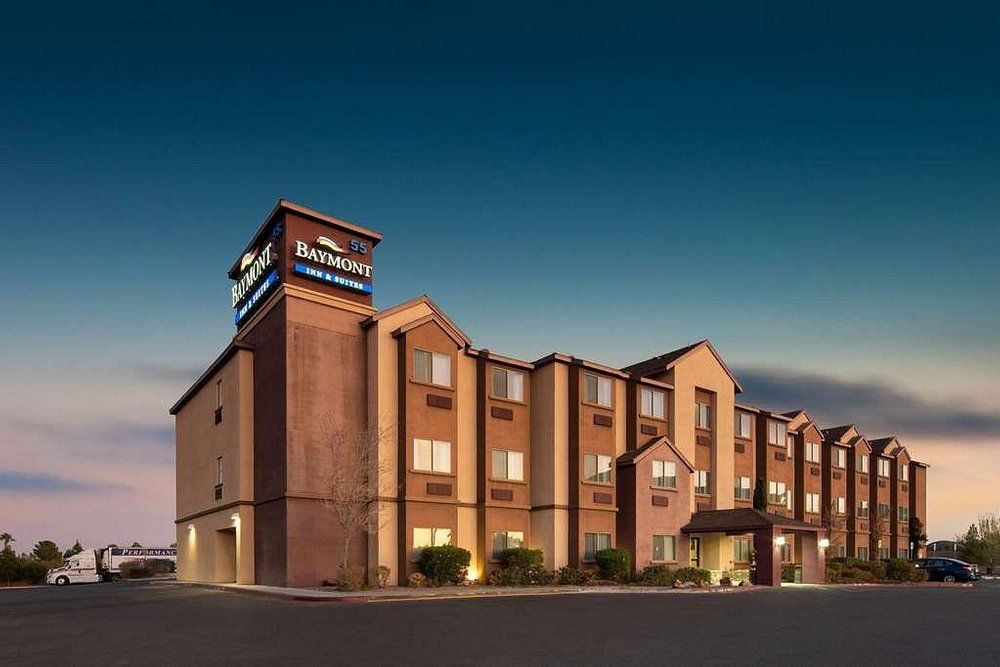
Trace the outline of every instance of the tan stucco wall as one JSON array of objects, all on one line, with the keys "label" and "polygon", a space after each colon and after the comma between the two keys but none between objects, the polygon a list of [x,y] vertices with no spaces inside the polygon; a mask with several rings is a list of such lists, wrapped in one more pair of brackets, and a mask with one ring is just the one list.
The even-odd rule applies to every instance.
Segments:
[{"label": "tan stucco wall", "polygon": [[[252,505],[248,504],[220,510],[176,525],[178,556],[178,581],[233,582],[247,584],[254,584],[254,514]],[[238,520],[232,520],[233,513],[239,516]]]},{"label": "tan stucco wall", "polygon": [[531,373],[531,432],[530,465],[531,475],[530,496],[532,509],[531,513],[529,543],[531,548],[542,548],[546,567],[553,569],[568,564],[569,499],[568,368],[562,363],[549,363]]},{"label": "tan stucco wall", "polygon": [[569,517],[568,509],[546,509],[544,510],[532,510],[531,515],[531,524],[529,540],[529,547],[543,550],[545,568],[554,569],[567,565],[569,561],[568,551]]}]

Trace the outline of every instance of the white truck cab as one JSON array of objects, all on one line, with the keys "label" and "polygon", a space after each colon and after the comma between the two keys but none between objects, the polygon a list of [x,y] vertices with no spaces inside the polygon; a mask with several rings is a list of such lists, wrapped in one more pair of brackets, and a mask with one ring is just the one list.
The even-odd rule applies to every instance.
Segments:
[{"label": "white truck cab", "polygon": [[49,571],[46,578],[47,584],[63,585],[79,583],[95,583],[102,580],[98,567],[98,559],[95,550],[85,550],[70,557],[60,566]]}]

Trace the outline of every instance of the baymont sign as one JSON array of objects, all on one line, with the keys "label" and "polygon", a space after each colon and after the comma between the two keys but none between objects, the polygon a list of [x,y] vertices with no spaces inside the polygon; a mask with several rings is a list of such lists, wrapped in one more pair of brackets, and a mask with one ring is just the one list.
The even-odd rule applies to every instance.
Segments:
[{"label": "baymont sign", "polygon": [[241,261],[241,268],[243,272],[232,287],[232,307],[235,308],[250,293],[252,289],[265,273],[266,269],[275,262],[275,255],[272,251],[272,243],[268,243],[256,256],[249,252]]},{"label": "baymont sign", "polygon": [[295,256],[317,264],[325,265],[339,270],[366,278],[372,278],[372,266],[348,258],[340,253],[346,253],[339,245],[324,237],[320,237],[314,245],[321,247],[311,247],[308,243],[296,240],[294,254]]}]

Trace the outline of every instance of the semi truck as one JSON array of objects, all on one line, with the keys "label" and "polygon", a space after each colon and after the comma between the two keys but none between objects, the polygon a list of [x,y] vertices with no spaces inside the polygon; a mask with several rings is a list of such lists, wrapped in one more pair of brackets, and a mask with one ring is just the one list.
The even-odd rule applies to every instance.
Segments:
[{"label": "semi truck", "polygon": [[88,549],[67,558],[62,565],[49,571],[46,578],[47,583],[61,586],[69,584],[106,582],[120,579],[120,568],[123,563],[130,561],[163,560],[171,561],[176,569],[177,550],[173,548],[154,548],[109,546],[101,549]]}]

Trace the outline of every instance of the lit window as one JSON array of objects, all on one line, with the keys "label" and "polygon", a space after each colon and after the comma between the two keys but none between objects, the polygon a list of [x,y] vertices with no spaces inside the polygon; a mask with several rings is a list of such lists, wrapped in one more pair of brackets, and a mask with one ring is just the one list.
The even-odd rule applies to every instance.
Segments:
[{"label": "lit window", "polygon": [[818,463],[820,462],[821,458],[820,444],[815,442],[805,442],[805,460],[809,462]]},{"label": "lit window", "polygon": [[768,422],[768,443],[775,445],[785,445],[787,436],[787,426],[784,422],[774,421],[773,420]]},{"label": "lit window", "polygon": [[901,464],[899,467],[899,476],[900,480],[904,482],[908,481],[908,466],[905,464]]},{"label": "lit window", "polygon": [[591,403],[606,407],[611,407],[612,403],[611,392],[611,379],[589,374],[585,374],[585,401]]},{"label": "lit window", "polygon": [[428,547],[444,546],[451,544],[451,528],[425,528],[415,527],[413,530],[413,557],[416,561],[420,558],[423,548]]},{"label": "lit window", "polygon": [[641,416],[659,419],[664,419],[665,409],[665,396],[664,392],[643,388],[640,393],[641,395],[641,401],[640,412]]},{"label": "lit window", "polygon": [[748,439],[751,438],[751,416],[747,414],[737,412],[734,416],[734,432],[736,437]]},{"label": "lit window", "polygon": [[898,506],[897,511],[898,509],[898,521],[905,522],[909,520],[909,512],[908,507],[904,506]]},{"label": "lit window", "polygon": [[676,488],[676,464],[670,461],[652,460],[652,485],[661,488]]},{"label": "lit window", "polygon": [[838,515],[846,515],[846,497],[836,497],[834,504],[835,513]]},{"label": "lit window", "polygon": [[508,549],[520,548],[524,546],[524,535],[523,531],[494,531],[492,535],[492,559],[497,560],[501,558],[503,552]]},{"label": "lit window", "polygon": [[519,401],[523,401],[523,374],[518,372],[496,367],[493,367],[492,376],[492,393],[494,397],[502,398]]},{"label": "lit window", "polygon": [[672,535],[654,535],[652,542],[652,560],[655,562],[671,562],[676,561],[676,538]]},{"label": "lit window", "polygon": [[789,501],[785,482],[768,481],[768,499],[769,503],[779,505],[786,505]]},{"label": "lit window", "polygon": [[805,511],[808,513],[820,514],[820,494],[814,493],[807,493],[805,496]]},{"label": "lit window", "polygon": [[494,479],[523,481],[524,477],[524,456],[522,452],[518,452],[494,449],[492,453],[492,475]]},{"label": "lit window", "polygon": [[869,456],[865,454],[858,454],[858,460],[857,471],[861,473],[869,473]]},{"label": "lit window", "polygon": [[869,518],[869,501],[865,500],[859,500],[858,503],[857,514],[858,512],[858,518]]},{"label": "lit window", "polygon": [[710,484],[711,476],[710,471],[697,470],[694,472],[695,480],[695,485],[694,492],[697,494],[710,494],[711,490]]},{"label": "lit window", "polygon": [[745,563],[750,561],[750,557],[752,545],[752,538],[746,537],[740,537],[733,540],[733,559],[734,563]]},{"label": "lit window", "polygon": [[842,468],[846,468],[846,450],[840,447],[831,447],[832,467]]},{"label": "lit window", "polygon": [[413,468],[418,471],[446,473],[451,473],[451,443],[440,441],[424,439],[414,439]]},{"label": "lit window", "polygon": [[591,454],[584,454],[584,481],[593,482],[610,483],[612,479],[611,466],[612,460],[610,456]]},{"label": "lit window", "polygon": [[216,406],[217,409],[221,409],[223,406],[223,386],[221,378],[216,384],[216,399],[217,397]]},{"label": "lit window", "polygon": [[891,464],[889,460],[881,457],[877,459],[878,472],[878,476],[886,478],[890,476]]},{"label": "lit window", "polygon": [[752,496],[751,481],[749,477],[739,476],[735,476],[734,495],[735,499],[746,500],[751,500]]},{"label": "lit window", "polygon": [[224,482],[224,470],[223,457],[219,456],[217,459],[217,480],[216,484],[221,486]]},{"label": "lit window", "polygon": [[414,349],[413,354],[413,378],[418,381],[447,387],[451,387],[451,359],[450,355]]},{"label": "lit window", "polygon": [[597,552],[611,548],[611,534],[607,533],[585,533],[585,540],[584,561],[593,561]]},{"label": "lit window", "polygon": [[710,405],[702,403],[696,403],[695,408],[695,424],[697,428],[707,429],[711,429]]}]

